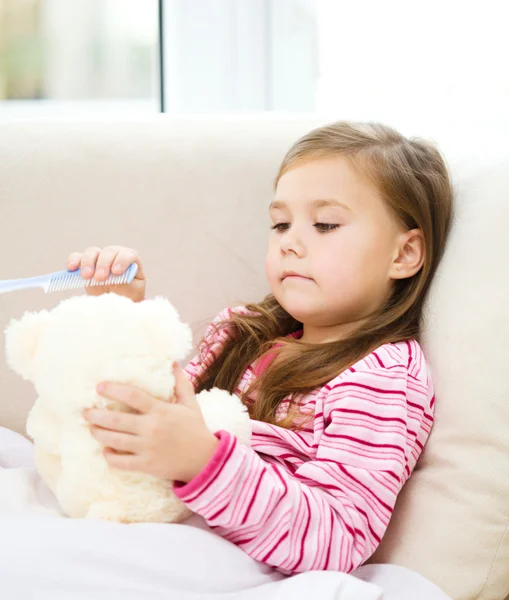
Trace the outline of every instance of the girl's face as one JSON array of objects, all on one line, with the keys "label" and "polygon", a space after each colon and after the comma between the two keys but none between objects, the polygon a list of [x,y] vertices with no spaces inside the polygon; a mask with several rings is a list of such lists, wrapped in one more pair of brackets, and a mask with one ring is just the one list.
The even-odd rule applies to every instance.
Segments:
[{"label": "girl's face", "polygon": [[383,305],[389,297],[393,279],[406,277],[417,272],[422,264],[422,237],[419,230],[407,231],[393,215],[380,197],[375,187],[356,172],[345,157],[334,156],[306,161],[288,171],[280,178],[270,210],[273,229],[270,234],[266,262],[266,273],[274,296],[287,312],[304,325],[303,341],[315,343],[338,339]]}]

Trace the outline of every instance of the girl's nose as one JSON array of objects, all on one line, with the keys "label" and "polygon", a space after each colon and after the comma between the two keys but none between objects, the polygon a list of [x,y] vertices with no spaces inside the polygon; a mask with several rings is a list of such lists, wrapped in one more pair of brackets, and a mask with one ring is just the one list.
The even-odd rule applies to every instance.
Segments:
[{"label": "girl's nose", "polygon": [[293,227],[283,234],[280,241],[280,246],[282,254],[287,254],[292,252],[300,257],[304,252],[304,244],[295,227]]}]

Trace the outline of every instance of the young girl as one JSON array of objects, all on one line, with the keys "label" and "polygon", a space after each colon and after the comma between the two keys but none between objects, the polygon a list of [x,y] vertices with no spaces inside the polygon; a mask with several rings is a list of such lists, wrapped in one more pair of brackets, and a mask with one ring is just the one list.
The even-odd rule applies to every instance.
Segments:
[{"label": "young girl", "polygon": [[[287,574],[313,570],[351,571],[366,561],[378,546],[386,530],[396,499],[423,449],[433,423],[434,396],[432,380],[417,338],[423,303],[444,248],[450,222],[453,195],[447,169],[437,149],[422,140],[408,139],[382,125],[339,122],[310,132],[289,149],[276,178],[275,195],[269,207],[272,223],[265,266],[272,293],[260,303],[222,311],[207,331],[196,355],[183,372],[175,365],[176,403],[167,405],[134,388],[106,382],[97,389],[103,396],[124,402],[137,411],[131,414],[92,409],[85,414],[94,436],[104,445],[106,458],[112,467],[146,472],[175,482],[175,493],[215,531],[256,559]],[[250,447],[239,444],[230,433],[207,431],[193,394],[215,386],[239,395],[251,413],[253,433]],[[113,290],[140,302],[145,296],[145,276],[136,252],[123,247],[93,248],[69,258],[68,268],[82,267],[86,276],[101,280],[137,261],[139,273],[130,286],[88,288],[93,295]]]}]

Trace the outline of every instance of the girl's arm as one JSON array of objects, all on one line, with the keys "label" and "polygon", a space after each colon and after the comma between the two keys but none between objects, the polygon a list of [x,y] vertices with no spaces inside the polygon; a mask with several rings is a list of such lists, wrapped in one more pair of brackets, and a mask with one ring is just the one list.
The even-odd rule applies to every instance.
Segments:
[{"label": "girl's arm", "polygon": [[[376,549],[387,527],[397,496],[413,467],[431,427],[430,390],[422,391],[422,407],[407,401],[408,371],[401,369],[359,372],[350,373],[342,384],[332,388],[326,401],[327,422],[313,460],[306,461],[293,473],[281,465],[266,462],[252,449],[238,443],[235,437],[225,432],[217,432],[220,443],[209,465],[188,484],[175,486],[175,492],[193,511],[199,514],[224,537],[240,547],[255,559],[275,567],[287,574],[312,570],[330,570],[350,572],[363,563]],[[369,393],[360,395],[358,389],[370,387]],[[372,418],[375,411],[380,416]]]}]

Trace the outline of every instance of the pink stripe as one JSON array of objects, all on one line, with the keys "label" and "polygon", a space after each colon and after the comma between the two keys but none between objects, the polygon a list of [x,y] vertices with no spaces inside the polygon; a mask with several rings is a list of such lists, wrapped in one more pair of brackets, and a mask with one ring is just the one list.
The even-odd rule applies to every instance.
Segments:
[{"label": "pink stripe", "polygon": [[282,542],[288,537],[289,533],[287,530],[281,537],[277,542],[271,549],[261,560],[261,562],[267,562],[267,561],[270,557],[277,549]]},{"label": "pink stripe", "polygon": [[[372,517],[374,521],[383,521],[383,513],[384,515],[383,507],[380,503],[378,497],[374,496],[372,492],[370,496],[364,494],[362,488],[360,491],[358,486],[359,482],[350,480],[346,481],[345,478],[338,480],[338,485],[322,483],[321,486],[328,490],[335,490],[342,494],[347,498],[350,498],[346,490],[348,485],[348,489],[355,494],[360,497],[364,504],[366,504],[370,509]],[[352,501],[352,503],[358,511],[358,504]],[[352,486],[357,483],[357,488]],[[342,502],[346,502],[343,498]]]},{"label": "pink stripe", "polygon": [[331,416],[333,413],[338,412],[363,415],[376,420],[386,422],[390,421],[393,422],[398,422],[406,426],[406,422],[402,419],[398,417],[384,417],[363,411],[354,409],[342,408],[335,408],[330,411]]},{"label": "pink stripe", "polygon": [[[400,398],[394,398],[391,403],[387,397],[381,399],[380,397],[364,395],[360,395],[360,393],[349,393],[346,400],[344,394],[336,392],[331,392],[331,396],[333,396],[331,403],[334,407],[339,403],[347,401],[354,405],[361,405],[367,408],[375,408],[378,412],[382,409],[389,411],[393,411],[396,409],[401,410],[403,400]],[[385,399],[385,403],[381,401]]]},{"label": "pink stripe", "polygon": [[[255,539],[256,539],[255,537],[251,537],[251,538],[237,540],[236,539],[234,543],[239,546],[245,545],[250,543],[251,542]],[[229,540],[232,541],[233,543],[233,540]]]},{"label": "pink stripe", "polygon": [[407,369],[409,369],[412,361],[412,350],[411,345],[409,341],[406,342],[406,343],[408,350],[408,358]]},{"label": "pink stripe", "polygon": [[[327,547],[327,553],[325,562],[324,566],[324,570],[328,570],[330,560],[332,543],[329,543]],[[331,539],[334,539],[334,532],[335,520],[334,520],[332,511],[331,510],[330,517],[330,526],[331,536],[330,534]]]},{"label": "pink stripe", "polygon": [[214,521],[227,509],[231,507],[227,504],[229,503],[225,503],[222,507],[214,513],[208,517],[209,520],[213,522]]},{"label": "pink stripe", "polygon": [[358,416],[352,416],[349,418],[344,420],[341,425],[341,428],[349,427],[352,429],[361,430],[362,435],[369,430],[375,434],[383,435],[384,437],[396,435],[399,437],[407,433],[407,428],[397,423],[388,424],[384,427],[380,427],[380,425],[369,420],[369,419]]},{"label": "pink stripe", "polygon": [[380,499],[375,493],[359,480],[350,473],[343,465],[339,465],[341,471],[347,475],[351,479],[357,483],[374,497],[380,505],[387,509],[390,513],[392,510],[392,508]]},{"label": "pink stripe", "polygon": [[411,402],[412,401],[407,400],[407,404],[412,407],[417,409],[422,412],[424,417],[432,421],[433,419],[433,417],[425,412],[424,408],[423,407]]},{"label": "pink stripe", "polygon": [[[377,456],[376,451],[373,449],[369,455],[367,448],[363,453],[356,447],[358,446],[345,444],[343,446],[343,452],[345,452],[345,445],[348,449],[348,452],[363,459],[368,463],[370,459],[376,461],[377,459],[372,457]],[[400,453],[397,454],[391,451],[392,452],[386,453],[382,456],[378,454],[378,459],[387,461],[387,459],[401,463],[403,458]],[[324,443],[323,447],[329,449],[338,449],[332,444],[325,445]],[[374,468],[379,467],[379,462],[376,465],[371,467]]]},{"label": "pink stripe", "polygon": [[311,519],[311,509],[308,498],[306,494],[304,494],[304,500],[307,506],[307,519],[303,535],[302,533],[300,548],[300,554],[297,563],[293,566],[293,571],[297,571],[298,568],[302,563],[304,556],[304,548],[306,539],[309,531],[309,527]]},{"label": "pink stripe", "polygon": [[357,387],[378,393],[385,394],[396,394],[406,396],[406,392],[403,390],[394,390],[378,388],[357,382],[353,381],[347,381],[336,384],[328,389],[331,391],[340,387]]},{"label": "pink stripe", "polygon": [[365,440],[351,436],[346,435],[342,434],[330,434],[324,431],[324,435],[328,438],[341,439],[346,439],[354,442],[359,444],[371,447],[393,449],[397,450],[404,454],[404,450],[401,446],[393,444],[380,443],[376,443]]},{"label": "pink stripe", "polygon": [[372,536],[374,537],[376,542],[379,543],[381,542],[381,539],[373,529],[370,523],[370,520],[368,514],[363,510],[359,507],[357,507],[358,512],[364,516],[365,522]]},{"label": "pink stripe", "polygon": [[386,368],[385,367],[382,361],[376,352],[376,351],[372,353],[374,357],[375,357],[378,362],[378,363],[382,368]]},{"label": "pink stripe", "polygon": [[291,519],[292,509],[290,508],[281,514],[277,514],[277,520],[274,525],[275,519],[270,519],[267,521],[265,529],[260,534],[257,545],[252,550],[254,556],[259,560],[261,555],[263,555],[269,551],[282,534],[280,532],[287,530]]},{"label": "pink stripe", "polygon": [[261,473],[259,478],[255,489],[252,495],[252,497],[247,510],[245,514],[243,519],[241,520],[241,524],[245,524],[248,518],[252,508],[254,504],[258,497],[258,494],[261,482],[266,472],[265,468]]}]

